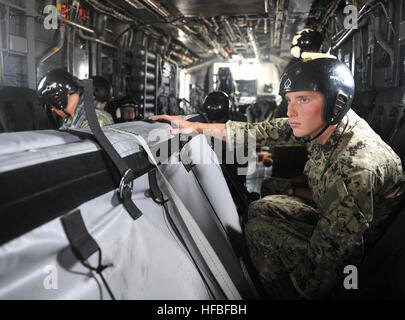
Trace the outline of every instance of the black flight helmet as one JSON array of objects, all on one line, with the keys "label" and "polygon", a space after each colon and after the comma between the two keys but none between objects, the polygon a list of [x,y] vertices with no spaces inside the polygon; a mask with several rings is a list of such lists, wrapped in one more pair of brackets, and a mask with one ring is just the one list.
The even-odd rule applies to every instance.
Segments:
[{"label": "black flight helmet", "polygon": [[93,80],[93,89],[94,95],[96,100],[100,102],[108,102],[111,100],[112,94],[112,87],[109,82],[108,80],[101,76],[94,76],[90,78]]},{"label": "black flight helmet", "polygon": [[[141,107],[132,97],[128,96],[125,96],[116,101],[116,106],[115,117],[117,121],[118,122],[133,121],[142,120],[143,118]],[[132,119],[124,119],[123,114],[123,109],[129,107],[134,109],[134,118]]]},{"label": "black flight helmet", "polygon": [[45,74],[43,78],[39,82],[37,89],[37,94],[43,103],[50,107],[52,106],[63,111],[67,107],[68,101],[68,96],[74,93],[78,92],[82,92],[83,89],[81,85],[79,80],[71,74],[66,71],[62,69],[54,69]]},{"label": "black flight helmet", "polygon": [[207,114],[208,119],[212,122],[218,122],[222,123],[226,122],[229,118],[229,99],[227,94],[221,91],[214,91],[207,95],[203,103],[204,112]]},{"label": "black flight helmet", "polygon": [[280,81],[280,87],[279,94],[282,96],[289,92],[306,91],[315,91],[319,92],[323,95],[324,99],[323,111],[322,116],[327,125],[333,125],[339,123],[350,108],[354,96],[355,86],[353,75],[347,66],[342,62],[337,59],[331,58],[317,58],[306,62],[300,61],[287,68]]},{"label": "black flight helmet", "polygon": [[301,54],[304,52],[319,52],[323,41],[322,33],[317,31],[310,28],[306,28],[297,32],[293,38],[290,51],[292,55],[296,58],[301,58]]}]

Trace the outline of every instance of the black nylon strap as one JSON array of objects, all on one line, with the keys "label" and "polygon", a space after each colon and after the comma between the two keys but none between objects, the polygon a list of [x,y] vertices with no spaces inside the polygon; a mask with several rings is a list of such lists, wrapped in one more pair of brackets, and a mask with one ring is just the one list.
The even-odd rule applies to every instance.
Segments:
[{"label": "black nylon strap", "polygon": [[150,189],[151,194],[154,201],[154,202],[159,204],[162,205],[169,200],[164,200],[164,196],[157,183],[157,180],[156,169],[155,169],[148,171],[148,177]]},{"label": "black nylon strap", "polygon": [[329,125],[326,125],[317,135],[309,140],[310,141],[312,141],[316,139],[323,134],[326,130],[327,129],[329,128]]},{"label": "black nylon strap", "polygon": [[135,220],[143,214],[131,199],[132,194],[128,183],[134,179],[133,171],[130,169],[125,161],[118,153],[104,134],[99,124],[93,104],[93,90],[92,79],[83,80],[84,88],[84,107],[90,128],[93,133],[96,140],[117,168],[123,181],[120,184],[120,197],[124,206],[133,219]]},{"label": "black nylon strap", "polygon": [[[61,219],[63,227],[70,244],[70,246],[76,258],[87,268],[92,271],[97,272],[100,276],[108,292],[113,300],[115,300],[114,294],[112,292],[101,271],[112,265],[102,265],[102,252],[96,241],[94,239],[88,232],[83,220],[80,210],[77,210],[72,213],[66,216]],[[87,259],[96,252],[100,253],[99,254],[98,259],[98,263],[97,267],[93,267],[87,263]]]},{"label": "black nylon strap", "polygon": [[98,245],[88,232],[86,228],[79,209],[78,210],[66,216],[61,219],[64,230],[69,241],[73,252],[76,258],[82,262],[87,260],[91,255],[100,250]]},{"label": "black nylon strap", "polygon": [[99,144],[108,155],[111,159],[119,171],[122,177],[127,170],[128,170],[128,166],[118,153],[104,134],[99,124],[93,104],[93,89],[92,80],[91,79],[87,80],[83,80],[84,88],[84,108],[86,112],[86,116],[90,127]]},{"label": "black nylon strap", "polygon": [[131,199],[132,193],[131,189],[129,186],[125,186],[122,193],[123,197],[122,198],[123,204],[126,209],[134,220],[138,219],[142,214],[142,213],[140,210]]}]

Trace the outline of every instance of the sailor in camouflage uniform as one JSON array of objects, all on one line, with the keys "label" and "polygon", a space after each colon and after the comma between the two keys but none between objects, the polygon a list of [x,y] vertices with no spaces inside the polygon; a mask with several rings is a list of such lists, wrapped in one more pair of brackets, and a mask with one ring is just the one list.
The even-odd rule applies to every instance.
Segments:
[{"label": "sailor in camouflage uniform", "polygon": [[152,116],[152,120],[164,119],[176,123],[177,127],[172,130],[172,134],[185,133],[195,131],[225,139],[231,147],[239,146],[245,147],[252,138],[256,140],[257,146],[307,146],[308,158],[304,172],[307,177],[309,189],[289,195],[272,195],[251,203],[249,207],[249,219],[245,226],[245,234],[251,257],[270,297],[277,299],[300,298],[327,298],[344,277],[344,268],[348,265],[358,265],[387,228],[404,197],[403,173],[400,159],[394,152],[350,107],[354,93],[354,79],[347,66],[335,58],[318,56],[318,59],[304,60],[290,66],[282,76],[280,86],[280,94],[286,96],[289,105],[287,117],[256,123],[249,123],[229,121],[225,124],[209,124],[187,121],[179,117],[166,115]]},{"label": "sailor in camouflage uniform", "polygon": [[[81,95],[79,102],[75,110],[75,113],[71,116],[64,118],[64,122],[60,129],[73,128],[88,128],[89,126],[84,107],[83,95]],[[112,117],[109,113],[101,109],[97,108],[95,110],[98,121],[101,127],[109,125],[114,124]]]},{"label": "sailor in camouflage uniform", "polygon": [[[280,92],[289,102],[288,117],[259,123],[226,122],[227,140],[231,146],[245,144],[249,136],[256,136],[257,146],[288,146],[307,145],[308,159],[304,170],[313,199],[313,204],[294,195],[271,195],[250,204],[248,213],[249,219],[245,227],[245,232],[250,254],[270,298],[326,298],[344,277],[343,270],[346,265],[358,265],[364,256],[385,230],[403,197],[402,168],[400,159],[394,152],[350,107],[354,92],[354,79],[349,69],[340,60],[329,58],[320,58],[312,60],[299,62],[288,68],[281,79]],[[242,131],[242,135],[235,134]]]},{"label": "sailor in camouflage uniform", "polygon": [[[305,147],[297,146],[289,148],[282,148],[276,147],[273,151],[273,157],[272,176],[263,180],[261,187],[261,196],[286,193],[292,187],[301,187],[307,184],[296,183],[298,177],[301,177],[305,163],[307,159]],[[305,28],[298,31],[294,36],[291,44],[290,51],[292,58],[287,65],[285,71],[290,66],[298,62],[309,53],[320,53],[323,41],[323,37],[322,33],[311,28]],[[287,109],[287,103],[284,98],[281,103],[276,109],[272,118],[265,120],[271,120],[274,118],[286,117]],[[288,177],[295,177],[291,179],[287,178],[287,174],[285,171],[289,165],[294,167],[289,168]]]},{"label": "sailor in camouflage uniform", "polygon": [[[37,93],[42,102],[45,104],[61,117],[63,118],[63,123],[60,129],[75,128],[85,128],[89,126],[84,107],[84,102],[83,89],[80,85],[78,80],[74,76],[62,69],[55,69],[48,72],[40,81],[37,89]],[[100,126],[112,125],[114,122],[110,114],[103,110],[96,108],[96,115],[99,122]]]}]

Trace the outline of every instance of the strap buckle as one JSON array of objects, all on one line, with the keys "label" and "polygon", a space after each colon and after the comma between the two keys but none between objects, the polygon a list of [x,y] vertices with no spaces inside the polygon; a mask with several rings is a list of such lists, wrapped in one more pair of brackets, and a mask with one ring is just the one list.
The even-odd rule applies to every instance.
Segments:
[{"label": "strap buckle", "polygon": [[120,199],[123,199],[123,192],[126,187],[130,186],[131,190],[133,186],[133,180],[127,183],[126,180],[126,179],[129,174],[133,174],[133,172],[131,168],[127,169],[121,179],[119,186],[119,188],[118,192],[119,192]]}]

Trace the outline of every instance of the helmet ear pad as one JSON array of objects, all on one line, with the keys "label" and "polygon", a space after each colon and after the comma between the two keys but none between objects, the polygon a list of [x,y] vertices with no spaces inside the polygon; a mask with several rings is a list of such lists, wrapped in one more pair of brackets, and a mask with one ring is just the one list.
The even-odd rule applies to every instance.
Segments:
[{"label": "helmet ear pad", "polygon": [[293,46],[290,51],[293,57],[297,58],[301,58],[301,53],[302,55],[301,48],[298,46]]},{"label": "helmet ear pad", "polygon": [[48,92],[45,98],[44,99],[45,103],[50,107],[54,107],[60,110],[64,110],[67,107],[68,103],[68,92],[65,92],[65,90],[58,90],[56,91]]},{"label": "helmet ear pad", "polygon": [[330,99],[327,103],[334,107],[328,108],[324,104],[323,113],[323,119],[330,125],[334,125],[339,123],[343,118],[350,108],[351,102],[352,99],[343,92],[339,90],[335,97],[330,97]]},{"label": "helmet ear pad", "polygon": [[116,110],[115,115],[117,120],[121,120],[122,114],[121,113],[121,109],[118,107]]}]

